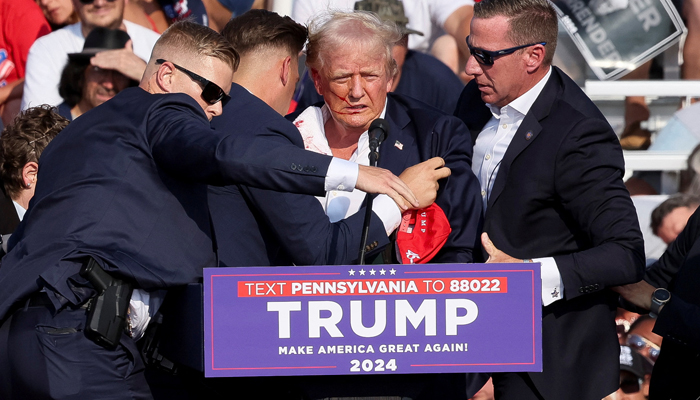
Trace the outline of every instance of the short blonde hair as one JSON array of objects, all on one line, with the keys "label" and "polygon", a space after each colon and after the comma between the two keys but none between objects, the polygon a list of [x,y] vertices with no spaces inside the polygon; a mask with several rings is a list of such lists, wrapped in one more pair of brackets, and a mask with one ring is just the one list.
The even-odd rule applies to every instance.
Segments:
[{"label": "short blonde hair", "polygon": [[374,13],[363,11],[347,12],[332,11],[320,15],[312,20],[308,26],[309,38],[306,51],[307,55],[306,63],[310,67],[318,71],[322,69],[326,61],[327,54],[337,48],[341,48],[353,43],[367,44],[369,48],[381,48],[386,62],[386,72],[392,77],[398,73],[398,67],[392,55],[392,48],[403,36],[396,24],[390,21],[383,21]]},{"label": "short blonde hair", "polygon": [[150,62],[153,63],[156,58],[169,58],[163,54],[171,55],[178,54],[184,57],[195,59],[203,57],[212,57],[220,60],[226,64],[235,72],[239,65],[240,59],[239,55],[225,38],[215,31],[207,27],[186,20],[177,22],[171,26],[163,33],[154,46]]}]

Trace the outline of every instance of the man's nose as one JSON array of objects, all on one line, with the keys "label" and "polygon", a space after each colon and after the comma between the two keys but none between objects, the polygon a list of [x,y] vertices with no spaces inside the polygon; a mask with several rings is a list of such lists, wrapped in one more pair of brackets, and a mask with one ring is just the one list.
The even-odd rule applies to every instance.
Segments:
[{"label": "man's nose", "polygon": [[362,79],[360,76],[353,76],[351,79],[350,84],[351,86],[349,95],[351,98],[358,99],[362,97],[364,93],[364,91]]},{"label": "man's nose", "polygon": [[481,66],[473,55],[470,55],[467,61],[465,68],[465,74],[475,76],[481,74],[482,72]]},{"label": "man's nose", "polygon": [[222,114],[223,110],[222,102],[218,100],[218,102],[214,104],[207,107],[207,113],[211,116],[209,117],[210,121],[213,117],[219,116]]}]

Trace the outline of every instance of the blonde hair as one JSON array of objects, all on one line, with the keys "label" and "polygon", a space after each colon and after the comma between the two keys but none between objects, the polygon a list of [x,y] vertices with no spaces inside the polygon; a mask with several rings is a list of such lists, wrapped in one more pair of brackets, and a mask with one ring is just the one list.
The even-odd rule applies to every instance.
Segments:
[{"label": "blonde hair", "polygon": [[350,44],[360,43],[367,48],[380,48],[386,61],[386,70],[391,78],[398,73],[398,67],[392,56],[392,48],[403,36],[396,24],[390,21],[383,21],[374,13],[363,11],[347,12],[331,11],[320,15],[312,20],[308,26],[309,38],[306,51],[307,55],[306,64],[317,71],[322,69],[326,61],[327,54],[337,48],[346,47]]}]

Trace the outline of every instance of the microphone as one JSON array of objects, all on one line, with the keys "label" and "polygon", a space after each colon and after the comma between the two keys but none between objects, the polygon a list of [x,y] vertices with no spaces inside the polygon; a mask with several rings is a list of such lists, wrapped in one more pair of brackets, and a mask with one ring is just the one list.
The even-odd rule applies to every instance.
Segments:
[{"label": "microphone", "polygon": [[370,152],[376,152],[381,142],[385,140],[388,134],[388,124],[384,119],[378,118],[373,121],[370,126],[368,131]]}]

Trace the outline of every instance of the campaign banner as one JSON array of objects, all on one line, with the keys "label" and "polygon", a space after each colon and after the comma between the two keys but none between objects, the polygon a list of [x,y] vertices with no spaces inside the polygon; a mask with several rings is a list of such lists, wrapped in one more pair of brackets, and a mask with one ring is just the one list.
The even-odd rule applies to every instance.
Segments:
[{"label": "campaign banner", "polygon": [[536,263],[513,264],[442,264],[288,267],[208,268],[204,270],[205,377],[305,375],[323,375],[541,371],[541,294],[540,265]]},{"label": "campaign banner", "polygon": [[616,79],[635,69],[679,41],[686,29],[676,9],[670,0],[552,0],[553,4],[557,10],[561,22],[592,70],[600,80]]}]

